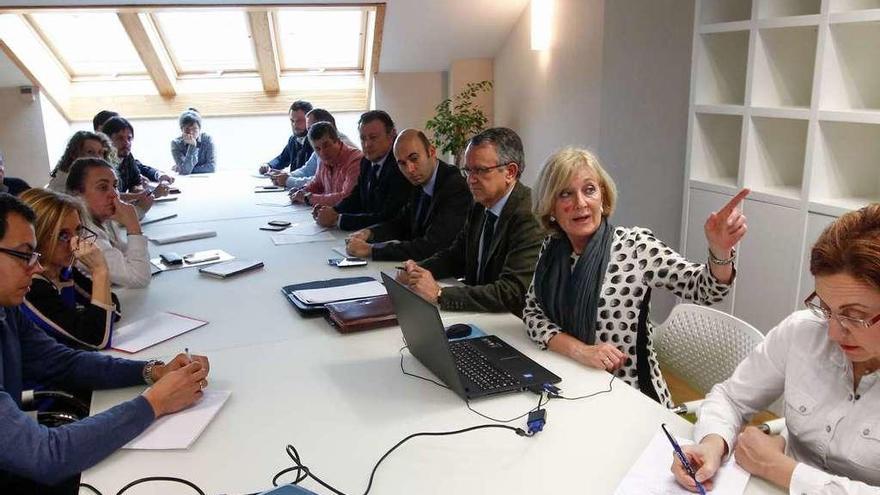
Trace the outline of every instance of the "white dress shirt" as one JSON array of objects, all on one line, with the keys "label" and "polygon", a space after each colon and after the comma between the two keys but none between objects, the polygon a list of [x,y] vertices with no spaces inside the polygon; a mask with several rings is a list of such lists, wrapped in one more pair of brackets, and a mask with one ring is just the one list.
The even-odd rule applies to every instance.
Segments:
[{"label": "white dress shirt", "polygon": [[[151,270],[147,237],[143,235],[123,235],[118,225],[112,220],[105,221],[101,227],[89,219],[85,225],[97,234],[96,244],[102,252],[105,258],[111,283],[128,288],[143,288],[148,286],[151,280]],[[85,273],[89,273],[84,264],[78,262],[77,267]]]},{"label": "white dress shirt", "polygon": [[721,435],[733,452],[737,434],[744,425],[744,419],[767,407],[780,396],[784,396],[786,427],[788,431],[787,454],[799,462],[791,478],[790,494],[880,494],[880,384],[880,372],[876,371],[863,377],[854,392],[852,364],[838,345],[829,339],[827,321],[805,310],[792,314],[766,335],[766,339],[740,364],[731,378],[713,388],[700,410],[700,417],[695,427],[694,438],[697,442],[710,433]]}]

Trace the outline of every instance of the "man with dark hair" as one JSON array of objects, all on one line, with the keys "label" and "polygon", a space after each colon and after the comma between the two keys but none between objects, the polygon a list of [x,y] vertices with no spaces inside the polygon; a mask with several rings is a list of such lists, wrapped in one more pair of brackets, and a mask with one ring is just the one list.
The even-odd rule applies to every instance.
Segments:
[{"label": "man with dark hair", "polygon": [[[521,138],[509,128],[491,128],[470,139],[465,155],[465,166],[462,170],[475,202],[468,213],[466,223],[451,246],[418,263],[407,259],[403,270],[398,272],[398,278],[427,300],[446,310],[492,312],[508,311],[521,318],[526,293],[531,281],[542,239],[541,229],[531,210],[531,189],[518,181],[524,169],[524,156]],[[444,278],[465,276],[465,286],[441,288],[435,280]]]},{"label": "man with dark hair", "polygon": [[[120,198],[124,201],[136,205],[141,215],[150,209],[154,199],[168,194],[168,188],[167,184],[173,182],[174,178],[161,171],[145,165],[135,158],[131,152],[131,147],[134,136],[133,127],[128,120],[120,116],[109,118],[104,124],[101,131],[109,137],[121,161],[117,166],[117,170],[119,182],[117,187],[120,192]],[[153,190],[148,190],[140,176],[159,183]]]},{"label": "man with dark hair", "polygon": [[103,132],[102,128],[105,122],[111,118],[119,116],[118,112],[107,110],[102,110],[95,115],[92,120],[94,132]]},{"label": "man with dark hair", "polygon": [[[44,271],[39,262],[40,254],[35,252],[34,211],[10,194],[0,194],[0,493],[45,493],[49,491],[42,483],[76,486],[76,474],[98,463],[146,430],[156,418],[186,408],[199,400],[207,383],[208,361],[206,357],[180,354],[167,364],[155,360],[147,362],[120,359],[93,352],[75,351],[51,338],[26,317],[20,308],[34,276]],[[48,385],[86,389],[101,389],[142,385],[152,385],[136,398],[70,425],[46,428],[21,410],[24,384]]]},{"label": "man with dark hair", "polygon": [[301,189],[290,193],[291,202],[315,206],[316,208],[335,205],[343,198],[351,193],[357,182],[357,172],[362,155],[361,151],[347,145],[341,141],[335,128],[330,122],[316,122],[308,131],[309,140],[320,160],[320,166],[315,177]]},{"label": "man with dark hair", "polygon": [[16,178],[6,177],[5,172],[4,156],[0,150],[0,193],[8,193],[14,196],[17,196],[21,193],[31,188],[24,180]]},{"label": "man with dark hair", "polygon": [[259,174],[265,174],[272,170],[282,170],[289,167],[292,172],[303,166],[309,158],[313,151],[308,135],[308,127],[305,115],[313,109],[312,103],[302,100],[296,100],[290,107],[288,114],[292,130],[292,134],[287,144],[278,156],[259,167]]},{"label": "man with dark hair", "polygon": [[415,129],[406,129],[397,136],[393,150],[399,168],[408,181],[415,187],[409,200],[401,211],[391,219],[359,231],[351,235],[346,242],[347,253],[353,256],[370,257],[376,260],[402,261],[408,259],[422,260],[449,246],[463,226],[473,201],[465,180],[457,168],[438,159],[435,148],[422,131]]},{"label": "man with dark hair", "polygon": [[397,133],[392,119],[385,111],[375,110],[361,114],[358,126],[364,157],[361,161],[358,183],[354,191],[335,206],[316,209],[314,215],[318,224],[329,227],[335,226],[343,230],[357,230],[390,219],[400,211],[409,198],[412,188],[397,166],[392,151],[392,147]]}]

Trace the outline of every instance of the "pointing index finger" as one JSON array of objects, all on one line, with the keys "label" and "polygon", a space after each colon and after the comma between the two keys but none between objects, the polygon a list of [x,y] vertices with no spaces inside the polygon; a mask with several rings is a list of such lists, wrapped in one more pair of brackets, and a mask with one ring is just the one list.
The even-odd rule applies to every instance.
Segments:
[{"label": "pointing index finger", "polygon": [[744,188],[718,211],[718,216],[721,218],[725,218],[747,197],[750,192],[750,189]]}]

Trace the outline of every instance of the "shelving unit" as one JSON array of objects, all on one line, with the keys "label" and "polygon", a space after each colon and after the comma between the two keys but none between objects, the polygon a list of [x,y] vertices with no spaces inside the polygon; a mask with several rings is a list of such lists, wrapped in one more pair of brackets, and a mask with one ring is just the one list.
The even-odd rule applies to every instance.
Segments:
[{"label": "shelving unit", "polygon": [[840,215],[880,199],[880,0],[696,0],[689,130],[682,243],[685,252],[699,252],[704,210],[719,207],[742,186],[754,190],[744,205],[746,215],[757,214],[759,219],[750,218],[750,228],[742,247],[741,269],[731,297],[723,308],[761,325],[762,329],[798,308],[803,291],[813,284],[804,268],[811,246],[822,227]]}]

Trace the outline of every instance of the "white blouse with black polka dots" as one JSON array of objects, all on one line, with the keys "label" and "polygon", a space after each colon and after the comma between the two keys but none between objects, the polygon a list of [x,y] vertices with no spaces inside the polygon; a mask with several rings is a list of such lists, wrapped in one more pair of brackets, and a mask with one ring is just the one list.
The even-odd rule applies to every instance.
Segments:
[{"label": "white blouse with black polka dots", "polygon": [[[657,239],[650,230],[638,227],[616,227],[608,265],[603,279],[596,326],[596,343],[610,342],[628,356],[624,366],[615,372],[618,377],[668,407],[673,406],[667,386],[660,371],[652,343],[653,328],[648,317],[651,289],[664,287],[678,296],[695,303],[709,305],[722,301],[731,286],[717,282],[705,264],[690,262]],[[547,318],[536,297],[533,280],[527,294],[523,317],[530,338],[546,349],[548,340],[563,330]],[[543,254],[550,237],[546,237],[538,257]]]}]

